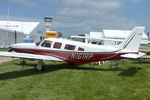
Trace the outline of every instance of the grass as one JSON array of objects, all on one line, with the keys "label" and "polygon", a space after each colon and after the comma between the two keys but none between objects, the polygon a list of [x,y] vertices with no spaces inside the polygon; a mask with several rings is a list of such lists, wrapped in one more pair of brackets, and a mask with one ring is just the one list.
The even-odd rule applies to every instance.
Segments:
[{"label": "grass", "polygon": [[132,61],[125,61],[124,64],[119,66],[121,67],[110,70],[109,67],[109,63],[104,64],[106,65],[98,66],[96,65],[92,66],[88,64],[80,65],[69,65],[65,63],[59,62],[51,62],[45,61],[45,71],[41,72],[35,72],[37,71],[32,67],[36,65],[37,61],[27,61],[27,64],[23,67],[19,64],[19,60],[15,60],[10,62],[4,63],[0,65],[0,100],[121,100],[149,100],[150,98],[150,62],[148,61],[140,64]]},{"label": "grass", "polygon": [[0,48],[0,51],[7,51],[11,48]]}]

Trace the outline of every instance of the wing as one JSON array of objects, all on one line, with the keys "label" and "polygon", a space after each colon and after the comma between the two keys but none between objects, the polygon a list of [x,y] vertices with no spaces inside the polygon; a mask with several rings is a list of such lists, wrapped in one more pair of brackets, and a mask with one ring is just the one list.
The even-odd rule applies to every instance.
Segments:
[{"label": "wing", "polygon": [[58,61],[64,61],[55,57],[42,55],[32,54],[23,53],[9,52],[0,52],[0,56],[5,57],[10,57],[21,58],[34,59],[41,60],[45,60]]},{"label": "wing", "polygon": [[96,37],[91,37],[79,36],[71,36],[71,38],[75,38],[86,39],[92,39],[96,40],[94,39],[99,40],[110,41],[114,41],[123,42],[125,40],[119,39],[112,39],[108,38]]},{"label": "wing", "polygon": [[121,57],[126,58],[135,59],[140,58],[145,55],[147,54],[140,52],[138,53],[140,54],[127,54],[121,55]]}]

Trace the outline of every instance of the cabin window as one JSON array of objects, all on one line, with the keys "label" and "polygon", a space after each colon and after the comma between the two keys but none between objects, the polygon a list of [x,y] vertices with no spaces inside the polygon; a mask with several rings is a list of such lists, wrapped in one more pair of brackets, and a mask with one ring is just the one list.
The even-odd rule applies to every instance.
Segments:
[{"label": "cabin window", "polygon": [[62,44],[63,43],[57,42],[56,41],[53,47],[53,48],[60,49]]},{"label": "cabin window", "polygon": [[52,42],[52,41],[45,40],[41,45],[43,47],[49,47],[50,49]]},{"label": "cabin window", "polygon": [[65,47],[66,50],[75,50],[75,46],[73,45],[66,44]]},{"label": "cabin window", "polygon": [[79,46],[78,51],[84,51],[84,49],[80,47]]}]

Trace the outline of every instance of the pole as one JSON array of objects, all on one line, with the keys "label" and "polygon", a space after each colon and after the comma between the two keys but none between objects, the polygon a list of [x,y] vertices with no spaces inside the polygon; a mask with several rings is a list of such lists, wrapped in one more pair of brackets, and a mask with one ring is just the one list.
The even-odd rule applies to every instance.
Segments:
[{"label": "pole", "polygon": [[15,45],[17,42],[17,32],[15,30]]}]

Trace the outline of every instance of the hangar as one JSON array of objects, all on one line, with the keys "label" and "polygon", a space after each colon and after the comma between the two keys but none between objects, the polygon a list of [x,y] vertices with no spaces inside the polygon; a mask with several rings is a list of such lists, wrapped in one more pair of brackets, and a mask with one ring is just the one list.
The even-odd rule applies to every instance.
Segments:
[{"label": "hangar", "polygon": [[42,26],[40,23],[41,22],[34,22],[18,21],[7,21],[1,20],[0,23],[0,48],[3,48],[11,46],[12,44],[26,42],[36,42],[40,40],[40,36],[41,38],[44,34]]}]

